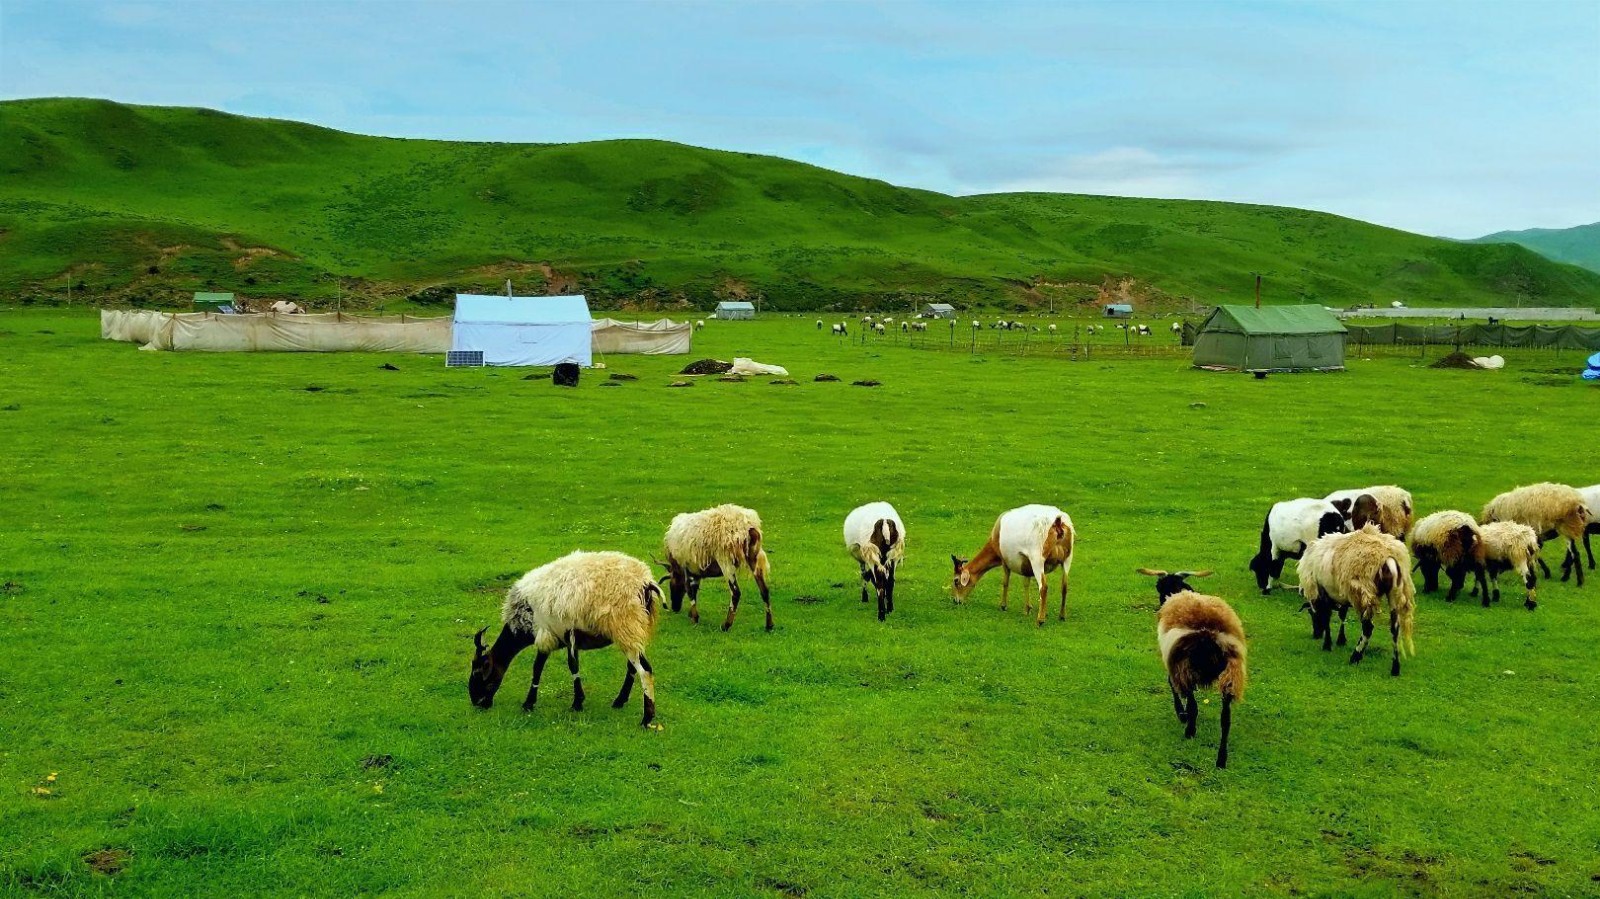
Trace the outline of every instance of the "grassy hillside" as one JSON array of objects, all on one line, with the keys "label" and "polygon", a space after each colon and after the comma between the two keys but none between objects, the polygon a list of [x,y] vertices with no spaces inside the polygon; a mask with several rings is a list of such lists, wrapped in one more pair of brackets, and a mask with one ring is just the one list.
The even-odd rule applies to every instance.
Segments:
[{"label": "grassy hillside", "polygon": [[1475,239],[1474,243],[1509,243],[1521,245],[1553,260],[1583,267],[1600,273],[1600,222],[1591,224],[1564,229],[1532,229],[1500,232]]},{"label": "grassy hillside", "polygon": [[431,285],[488,287],[510,277],[523,292],[581,289],[607,304],[712,304],[718,297],[760,295],[771,308],[857,308],[926,296],[987,305],[1093,302],[1115,293],[1176,306],[1249,296],[1252,271],[1266,271],[1269,301],[1499,303],[1511,298],[1554,305],[1600,302],[1600,274],[1556,264],[1517,246],[1458,244],[1313,212],[1233,204],[1037,194],[953,197],[857,178],[773,157],[706,150],[658,141],[612,141],[565,145],[460,143],[363,137],[297,123],[246,118],[201,109],[128,106],[90,99],[0,102],[0,291],[28,301],[60,295],[69,281],[92,298],[164,301],[194,289],[226,289],[263,296],[395,298]]}]

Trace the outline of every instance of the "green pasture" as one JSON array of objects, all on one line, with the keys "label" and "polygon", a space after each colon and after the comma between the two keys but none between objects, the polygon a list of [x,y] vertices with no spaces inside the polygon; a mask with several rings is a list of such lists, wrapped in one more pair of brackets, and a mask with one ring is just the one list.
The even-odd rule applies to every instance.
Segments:
[{"label": "green pasture", "polygon": [[[1353,359],[1346,374],[1251,377],[1195,372],[1175,349],[1078,361],[1041,354],[915,350],[891,341],[837,342],[803,319],[707,324],[691,357],[613,357],[569,391],[519,370],[448,370],[434,357],[158,354],[98,339],[98,321],[77,311],[2,311],[0,324],[0,896],[858,896],[1593,895],[1600,886],[1600,743],[1595,740],[1600,585],[1541,584],[1538,610],[1420,598],[1416,656],[1392,679],[1383,629],[1361,666],[1319,648],[1294,595],[1257,596],[1246,564],[1272,501],[1383,482],[1406,485],[1422,511],[1477,508],[1498,490],[1541,479],[1593,484],[1600,392],[1578,383],[1579,355],[1509,350],[1503,372],[1427,370],[1408,352]],[[505,585],[526,570],[578,547],[651,556],[671,515],[726,501],[760,510],[774,570],[775,632],[748,600],[731,633],[716,629],[728,594],[719,583],[704,587],[705,625],[666,615],[653,644],[661,732],[639,728],[640,707],[609,708],[624,668],[614,649],[584,654],[588,708],[573,714],[564,666],[550,665],[538,709],[520,711],[532,659],[519,658],[493,710],[471,708],[465,691],[472,631],[495,622]],[[1235,714],[1230,768],[1214,770],[1218,703],[1203,705],[1198,738],[1183,740],[1155,649],[1155,592],[1136,566],[1218,568],[1206,586],[1235,604],[1250,634],[1250,690]],[[1002,614],[996,575],[963,607],[949,601],[950,555],[976,551],[999,511],[1031,501],[1062,505],[1080,532],[1066,621],[1032,625],[1019,583]],[[882,625],[864,604],[839,531],[847,510],[875,498],[894,502],[910,534],[895,615]],[[688,359],[740,355],[788,366],[799,384],[670,382]]]}]

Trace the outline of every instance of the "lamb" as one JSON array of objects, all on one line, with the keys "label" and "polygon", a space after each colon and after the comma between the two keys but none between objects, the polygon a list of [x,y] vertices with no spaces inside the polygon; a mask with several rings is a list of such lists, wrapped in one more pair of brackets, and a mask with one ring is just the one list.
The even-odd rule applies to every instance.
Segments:
[{"label": "lamb", "polygon": [[916,331],[925,332],[928,330],[928,323],[925,321],[917,321],[913,326]]},{"label": "lamb", "polygon": [[1585,507],[1588,513],[1588,522],[1586,527],[1583,541],[1588,560],[1590,570],[1595,570],[1595,560],[1590,540],[1592,535],[1600,532],[1600,484],[1578,489],[1583,498]]},{"label": "lamb", "polygon": [[697,320],[695,324],[695,330],[703,329],[705,326],[705,320]]},{"label": "lamb", "polygon": [[1058,328],[1056,324],[1052,323],[1048,325],[1048,331],[1053,334],[1057,332]]},{"label": "lamb", "polygon": [[[1040,597],[1035,625],[1043,626],[1048,595],[1047,574],[1059,568],[1061,572],[1060,620],[1064,620],[1069,576],[1076,536],[1070,516],[1055,506],[1032,504],[1007,511],[999,516],[986,543],[970,561],[951,556],[955,568],[951,592],[957,602],[963,602],[988,570],[1001,566],[1003,572],[1001,610],[1007,609],[1010,578],[1013,572],[1035,579]],[[1025,604],[1025,613],[1031,608],[1031,596]]]},{"label": "lamb", "polygon": [[1389,485],[1357,489],[1338,490],[1324,498],[1335,505],[1350,523],[1353,530],[1358,530],[1369,521],[1377,523],[1383,532],[1404,542],[1412,524],[1414,506],[1409,492],[1397,486]]},{"label": "lamb", "polygon": [[878,618],[881,622],[892,612],[896,571],[904,559],[905,527],[896,510],[888,502],[872,502],[854,509],[845,519],[843,533],[846,548],[859,565],[862,583],[861,602],[868,602],[867,584],[872,584],[876,591]]},{"label": "lamb", "polygon": [[662,595],[652,572],[644,562],[617,552],[575,552],[528,572],[511,587],[502,606],[502,628],[491,648],[482,642],[487,626],[474,635],[474,652],[468,684],[472,704],[488,710],[515,655],[530,645],[536,649],[531,686],[522,708],[531,711],[537,700],[543,669],[550,653],[564,647],[573,681],[573,711],[581,711],[585,697],[579,673],[579,652],[615,644],[626,658],[625,681],[612,707],[621,708],[627,703],[637,674],[644,692],[643,726],[648,726],[656,714],[653,668],[644,654],[656,626]]},{"label": "lamb", "polygon": [[1195,592],[1186,578],[1211,576],[1212,570],[1174,573],[1140,567],[1137,572],[1156,577],[1159,602],[1157,637],[1178,720],[1185,725],[1185,739],[1195,736],[1198,710],[1194,693],[1196,688],[1215,684],[1222,699],[1221,732],[1216,767],[1226,768],[1232,703],[1241,701],[1247,681],[1247,643],[1239,616],[1223,599]]},{"label": "lamb", "polygon": [[1374,619],[1382,600],[1386,600],[1390,611],[1390,628],[1394,649],[1390,675],[1399,676],[1402,650],[1415,656],[1414,635],[1415,588],[1410,578],[1411,558],[1404,544],[1392,536],[1382,533],[1373,522],[1354,532],[1328,535],[1312,543],[1300,560],[1301,591],[1323,636],[1323,650],[1331,650],[1331,613],[1338,608],[1342,625],[1337,643],[1346,644],[1344,621],[1352,604],[1362,622],[1362,635],[1350,659],[1351,665],[1360,662],[1370,642]]},{"label": "lamb", "polygon": [[837,323],[832,326],[831,333],[836,336],[848,336],[847,326],[842,321],[841,323]]},{"label": "lamb", "polygon": [[815,325],[816,329],[820,331],[824,325],[823,319],[817,319]]},{"label": "lamb", "polygon": [[[1540,547],[1537,533],[1530,527],[1514,522],[1497,522],[1481,525],[1488,581],[1493,584],[1492,600],[1499,600],[1498,577],[1505,571],[1515,571],[1521,578],[1525,587],[1524,607],[1531,611],[1537,607],[1536,593],[1537,577],[1534,566]],[[1486,584],[1483,589],[1483,605],[1488,606],[1491,600],[1490,589]],[[1474,596],[1479,591],[1475,585]]]},{"label": "lamb", "polygon": [[725,632],[732,626],[741,597],[737,576],[739,567],[747,566],[752,573],[766,610],[766,630],[773,630],[772,609],[767,579],[771,570],[763,546],[763,534],[760,516],[753,510],[729,503],[694,513],[683,513],[674,517],[664,537],[665,563],[671,583],[670,594],[672,612],[680,612],[685,594],[690,598],[690,621],[698,623],[698,590],[702,577],[725,577],[730,589],[731,603],[722,628]]},{"label": "lamb", "polygon": [[1485,607],[1489,604],[1485,567],[1485,551],[1482,534],[1475,519],[1465,512],[1449,510],[1431,513],[1416,524],[1410,535],[1411,550],[1423,573],[1423,592],[1430,593],[1438,589],[1438,578],[1441,567],[1450,578],[1451,584],[1446,599],[1454,603],[1469,571],[1476,576],[1475,591],[1482,587]]},{"label": "lamb", "polygon": [[[1485,507],[1479,521],[1485,524],[1498,521],[1514,521],[1530,526],[1539,536],[1540,544],[1558,535],[1567,539],[1568,547],[1562,565],[1562,580],[1566,581],[1575,569],[1579,588],[1584,584],[1584,569],[1580,562],[1578,542],[1586,533],[1590,518],[1582,493],[1570,486],[1546,482],[1518,488],[1495,497]],[[1546,578],[1550,577],[1550,571],[1542,558],[1537,558],[1538,563]]]},{"label": "lamb", "polygon": [[[1301,498],[1275,503],[1265,518],[1260,537],[1258,552],[1250,561],[1249,568],[1255,573],[1257,584],[1263,595],[1268,595],[1281,578],[1286,559],[1300,559],[1307,548],[1319,538],[1348,530],[1344,519],[1335,506],[1325,500]],[[1314,630],[1313,637],[1320,636],[1320,632]]]}]

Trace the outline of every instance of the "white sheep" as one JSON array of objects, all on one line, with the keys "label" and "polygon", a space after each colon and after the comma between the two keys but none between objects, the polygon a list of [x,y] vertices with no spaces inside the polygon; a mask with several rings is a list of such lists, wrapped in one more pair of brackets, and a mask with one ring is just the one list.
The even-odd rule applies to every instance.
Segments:
[{"label": "white sheep", "polygon": [[[1266,596],[1280,580],[1287,559],[1301,559],[1306,549],[1319,538],[1347,530],[1344,519],[1335,506],[1327,501],[1311,498],[1301,498],[1273,504],[1264,521],[1256,554],[1248,565],[1255,574],[1258,587]],[[1314,630],[1313,637],[1320,636],[1320,632]]]},{"label": "white sheep", "polygon": [[1056,324],[1052,323],[1048,325],[1048,331],[1053,334],[1057,332],[1058,328]]},{"label": "white sheep", "polygon": [[697,320],[695,324],[695,328],[696,330],[704,328],[706,324],[704,320]]},{"label": "white sheep", "polygon": [[816,329],[819,330],[823,329],[824,324],[823,320],[817,319],[815,325]]},{"label": "white sheep", "polygon": [[[1578,542],[1585,536],[1590,519],[1583,495],[1570,486],[1546,482],[1517,488],[1497,496],[1485,506],[1480,521],[1484,523],[1499,521],[1515,521],[1529,526],[1539,535],[1540,543],[1558,536],[1566,538],[1568,545],[1562,564],[1564,582],[1576,571],[1578,587],[1584,584],[1584,570],[1580,560]],[[1538,563],[1546,578],[1551,577],[1548,567],[1540,557]]]},{"label": "white sheep", "polygon": [[1588,513],[1588,520],[1583,540],[1590,570],[1595,570],[1595,559],[1592,549],[1590,539],[1593,534],[1600,533],[1600,484],[1578,489],[1584,500],[1585,509]]},{"label": "white sheep", "polygon": [[1181,322],[1174,321],[1171,326],[1171,332],[1176,335],[1182,333],[1183,327]]},{"label": "white sheep", "polygon": [[[1047,574],[1059,568],[1061,572],[1060,620],[1064,620],[1069,576],[1076,536],[1070,516],[1059,508],[1047,505],[1031,504],[1003,512],[996,521],[987,542],[970,561],[951,555],[954,566],[952,593],[957,602],[963,602],[986,572],[997,567],[1002,568],[1003,576],[1000,609],[1005,610],[1008,604],[1009,583],[1012,573],[1033,578],[1038,586],[1039,598],[1036,625],[1043,626],[1048,596]],[[1025,604],[1025,613],[1031,609],[1031,596]]]},{"label": "white sheep", "polygon": [[1481,531],[1475,519],[1467,513],[1454,510],[1445,510],[1430,514],[1416,523],[1409,536],[1411,550],[1423,574],[1423,592],[1430,593],[1438,589],[1441,568],[1450,578],[1451,584],[1446,601],[1455,601],[1468,573],[1476,575],[1475,591],[1481,587],[1485,596],[1484,605],[1488,605],[1488,588],[1486,578],[1486,552]]},{"label": "white sheep", "polygon": [[690,598],[690,620],[698,624],[698,590],[702,578],[721,576],[727,580],[732,600],[722,630],[731,629],[741,596],[737,575],[740,567],[750,568],[766,610],[766,630],[773,630],[771,602],[767,579],[770,571],[767,555],[762,547],[763,535],[761,517],[753,510],[730,503],[692,513],[683,513],[674,517],[664,537],[665,563],[671,583],[670,594],[672,612],[680,611],[685,593]]},{"label": "white sheep", "polygon": [[976,320],[971,322],[972,329],[976,330],[981,328],[981,323]]},{"label": "white sheep", "polygon": [[873,325],[873,329],[879,336],[886,334],[887,329],[882,322]]},{"label": "white sheep", "polygon": [[831,331],[832,334],[836,336],[848,336],[848,332],[846,324],[842,322],[833,325]]},{"label": "white sheep", "polygon": [[577,551],[528,572],[511,587],[501,609],[502,628],[492,647],[484,647],[485,628],[474,634],[474,653],[468,687],[472,704],[489,709],[511,662],[521,650],[531,645],[537,650],[530,689],[522,708],[530,711],[536,703],[543,668],[551,652],[564,647],[573,681],[573,711],[581,711],[585,696],[579,673],[578,651],[615,644],[627,659],[625,681],[612,707],[620,708],[627,702],[637,673],[645,695],[642,725],[649,725],[655,714],[654,672],[644,653],[656,626],[662,593],[646,563],[621,553]]},{"label": "white sheep", "polygon": [[[1531,527],[1515,522],[1495,522],[1482,525],[1479,530],[1483,538],[1486,569],[1489,581],[1492,585],[1492,600],[1499,600],[1498,578],[1501,573],[1512,570],[1522,579],[1525,589],[1525,607],[1531,611],[1537,607],[1536,593],[1537,577],[1534,565],[1540,550],[1538,535]],[[1491,601],[1491,590],[1485,585],[1482,599],[1483,605],[1488,606]],[[1475,586],[1473,595],[1477,595],[1479,587]]]},{"label": "white sheep", "polygon": [[1358,530],[1369,521],[1376,523],[1383,532],[1404,541],[1412,524],[1414,507],[1411,494],[1399,486],[1385,485],[1365,488],[1338,490],[1324,498],[1335,505],[1350,524],[1352,530]]},{"label": "white sheep", "polygon": [[861,602],[868,602],[867,584],[872,584],[876,591],[878,618],[881,622],[892,612],[897,567],[904,561],[905,527],[895,508],[887,502],[872,502],[854,509],[845,519],[843,533],[846,549],[859,564],[862,583]]},{"label": "white sheep", "polygon": [[1362,660],[1370,641],[1375,616],[1384,600],[1390,609],[1390,628],[1394,649],[1390,675],[1399,676],[1402,650],[1415,654],[1413,635],[1415,604],[1414,586],[1410,578],[1411,560],[1405,545],[1370,523],[1358,531],[1327,535],[1310,544],[1300,562],[1300,591],[1320,628],[1325,652],[1331,649],[1331,613],[1337,608],[1341,622],[1338,644],[1345,645],[1345,616],[1353,605],[1362,622],[1362,635],[1349,661],[1354,664]]}]

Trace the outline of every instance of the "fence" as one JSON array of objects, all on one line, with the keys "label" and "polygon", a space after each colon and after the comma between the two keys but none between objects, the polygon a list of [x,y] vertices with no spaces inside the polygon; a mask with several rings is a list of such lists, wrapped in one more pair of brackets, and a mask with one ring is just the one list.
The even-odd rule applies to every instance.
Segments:
[{"label": "fence", "polygon": [[1147,336],[1117,329],[1114,325],[1096,325],[1097,331],[1091,334],[1084,325],[1058,325],[1058,331],[1050,332],[1047,324],[1012,330],[983,327],[974,329],[962,320],[952,329],[947,322],[933,321],[927,331],[899,331],[897,326],[881,336],[865,328],[848,338],[861,346],[896,346],[925,350],[992,355],[1042,356],[1081,361],[1104,358],[1177,356],[1185,352],[1176,335],[1167,324]]},{"label": "fence", "polygon": [[1347,344],[1358,346],[1465,346],[1495,348],[1524,348],[1600,350],[1600,328],[1585,328],[1572,325],[1559,326],[1541,325],[1519,326],[1477,324],[1459,325],[1414,325],[1396,323],[1381,325],[1347,325],[1348,335]]}]

